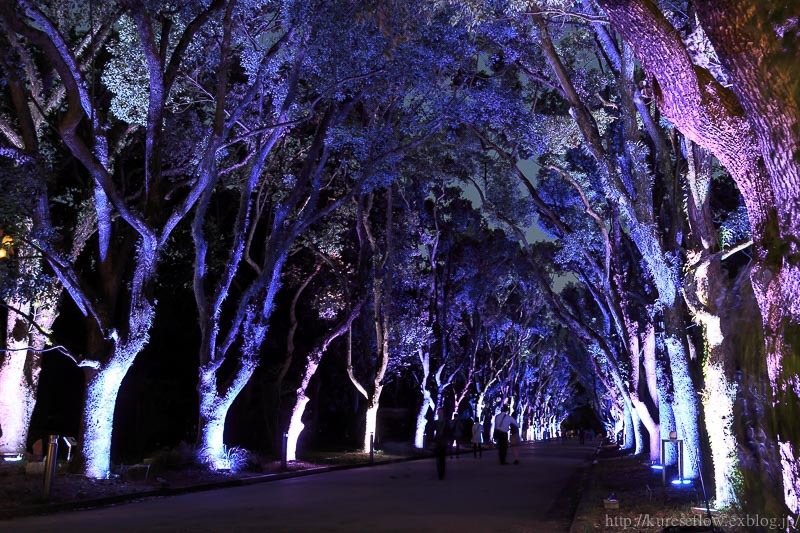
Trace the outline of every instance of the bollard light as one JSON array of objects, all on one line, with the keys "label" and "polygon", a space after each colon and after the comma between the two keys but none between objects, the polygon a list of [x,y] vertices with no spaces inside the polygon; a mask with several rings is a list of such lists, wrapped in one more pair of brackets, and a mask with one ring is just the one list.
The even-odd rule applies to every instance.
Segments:
[{"label": "bollard light", "polygon": [[46,460],[45,461],[44,484],[43,491],[45,499],[49,499],[54,478],[55,478],[56,473],[58,449],[59,435],[55,434],[51,434],[49,437],[49,442]]},{"label": "bollard light", "polygon": [[286,471],[287,467],[287,461],[288,439],[288,433],[284,432],[282,436],[282,440],[281,463],[281,469]]}]

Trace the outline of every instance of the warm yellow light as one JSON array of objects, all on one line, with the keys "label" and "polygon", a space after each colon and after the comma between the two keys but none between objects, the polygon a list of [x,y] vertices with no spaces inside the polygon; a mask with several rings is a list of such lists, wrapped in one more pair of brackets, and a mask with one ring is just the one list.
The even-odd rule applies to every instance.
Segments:
[{"label": "warm yellow light", "polygon": [[8,236],[4,236],[0,242],[3,246],[10,246],[13,242],[13,241],[12,237],[7,235]]},{"label": "warm yellow light", "polygon": [[0,248],[0,259],[7,257],[7,252],[4,248]]}]

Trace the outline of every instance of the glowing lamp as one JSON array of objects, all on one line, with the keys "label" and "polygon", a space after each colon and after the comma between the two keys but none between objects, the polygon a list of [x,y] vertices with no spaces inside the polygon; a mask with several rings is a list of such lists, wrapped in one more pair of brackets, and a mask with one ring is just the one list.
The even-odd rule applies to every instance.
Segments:
[{"label": "glowing lamp", "polygon": [[670,482],[674,485],[691,485],[692,481],[693,480],[687,479],[675,479]]},{"label": "glowing lamp", "polygon": [[24,457],[24,453],[4,453],[0,455],[3,461],[10,462],[17,462],[22,461]]},{"label": "glowing lamp", "polygon": [[[11,248],[13,244],[13,240],[11,236],[5,235],[0,240],[0,259],[3,259],[7,257]],[[2,235],[2,231],[0,229],[0,235]]]},{"label": "glowing lamp", "polygon": [[660,464],[653,464],[652,466],[651,464],[651,469],[656,470],[663,470],[664,466]]}]

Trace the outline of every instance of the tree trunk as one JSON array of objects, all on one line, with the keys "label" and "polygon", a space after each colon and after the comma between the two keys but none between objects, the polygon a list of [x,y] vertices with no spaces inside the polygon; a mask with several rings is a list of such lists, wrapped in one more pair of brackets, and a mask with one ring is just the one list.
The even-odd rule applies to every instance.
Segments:
[{"label": "tree trunk", "polygon": [[[36,402],[36,395],[41,367],[39,351],[44,347],[42,341],[36,342],[32,336],[25,318],[9,308],[5,352],[0,355],[0,429],[0,453],[17,454],[25,454],[31,416]],[[11,300],[10,307],[18,309],[25,313],[30,313],[30,304]],[[51,324],[43,324],[49,328]]]},{"label": "tree trunk", "polygon": [[420,449],[424,448],[425,444],[425,431],[427,424],[427,414],[428,410],[433,408],[433,403],[430,392],[423,386],[422,391],[423,400],[419,410],[416,419],[414,442],[415,448]]},{"label": "tree trunk", "polygon": [[234,375],[221,391],[217,381],[217,365],[206,365],[200,369],[199,387],[200,405],[198,427],[199,461],[215,469],[229,469],[231,465],[225,452],[224,435],[225,421],[229,410],[234,401],[253,375],[257,364],[252,358],[245,358],[240,361]]},{"label": "tree trunk", "polygon": [[135,359],[135,354],[131,357],[116,356],[101,369],[89,377],[87,387],[81,426],[81,452],[83,460],[83,472],[85,476],[95,479],[107,479],[111,469],[111,447],[115,407],[120,385]]},{"label": "tree trunk", "polygon": [[374,444],[377,437],[377,414],[379,406],[379,398],[380,394],[377,390],[373,398],[369,403],[365,415],[365,431],[362,451],[366,453],[370,452],[371,448]]}]

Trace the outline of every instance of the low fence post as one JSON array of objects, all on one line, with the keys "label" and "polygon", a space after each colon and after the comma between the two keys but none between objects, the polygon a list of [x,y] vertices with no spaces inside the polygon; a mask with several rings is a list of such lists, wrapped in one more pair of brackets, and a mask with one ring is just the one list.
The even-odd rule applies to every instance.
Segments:
[{"label": "low fence post", "polygon": [[287,459],[288,437],[288,433],[284,432],[282,436],[282,440],[281,463],[281,469],[286,471],[287,467]]},{"label": "low fence post", "polygon": [[60,436],[55,434],[50,434],[45,466],[44,477],[44,485],[43,490],[44,494],[44,498],[49,499],[51,492],[53,481],[56,474],[58,449],[58,443]]}]

